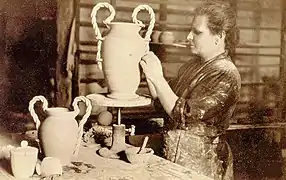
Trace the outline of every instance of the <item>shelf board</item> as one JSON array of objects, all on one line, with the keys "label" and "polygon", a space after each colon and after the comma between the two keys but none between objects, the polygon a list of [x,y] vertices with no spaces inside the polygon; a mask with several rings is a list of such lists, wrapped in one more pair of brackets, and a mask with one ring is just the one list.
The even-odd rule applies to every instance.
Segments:
[{"label": "shelf board", "polygon": [[[251,100],[245,101],[247,100],[242,101],[241,99],[238,103],[239,105],[243,105],[251,103]],[[277,99],[278,100],[269,100],[267,101],[272,103],[274,102],[275,103],[280,103],[281,101]],[[266,107],[269,108],[271,109],[271,107]],[[273,107],[272,109],[274,109]]]},{"label": "shelf board", "polygon": [[91,54],[95,54],[96,56],[97,52],[97,51],[83,50],[77,50],[78,53],[82,53]]},{"label": "shelf board", "polygon": [[[173,31],[188,32],[190,31],[190,24],[176,23],[172,22],[172,23],[165,21],[155,21],[155,26],[157,26],[160,30],[160,26],[163,25],[165,30]],[[255,25],[251,26],[238,26],[239,29],[244,30],[242,29],[249,30],[265,30],[274,31],[278,31],[280,32],[282,30],[281,27],[263,27]],[[79,24],[80,26],[87,27],[92,27],[92,23],[88,21],[80,21]],[[132,21],[124,19],[115,19],[114,22],[132,22]],[[98,22],[98,26],[104,28],[102,27],[106,27],[102,22]],[[141,21],[147,26],[148,26],[149,21]]]},{"label": "shelf board", "polygon": [[81,41],[80,40],[79,45],[90,46],[97,46],[97,41],[95,38],[95,41]]},{"label": "shelf board", "polygon": [[[241,85],[244,86],[264,86],[267,84],[263,82],[242,82]],[[84,78],[86,79],[81,79],[80,82],[85,83],[94,82],[98,82],[96,81],[101,80],[101,78],[98,79],[94,78]],[[148,86],[146,81],[144,77],[141,77],[141,79],[140,86],[142,87],[146,87]],[[165,77],[166,80],[168,80],[172,79],[172,77]]]},{"label": "shelf board", "polygon": [[281,27],[264,27],[256,25],[250,26],[246,26],[238,25],[238,28],[241,29],[256,30],[262,30],[277,31],[281,31]]},{"label": "shelf board", "polygon": [[153,42],[148,43],[151,45],[155,45],[168,47],[183,48],[187,48],[186,43],[176,43],[168,44]]},{"label": "shelf board", "polygon": [[82,64],[86,65],[90,65],[97,64],[97,61],[94,59],[80,59],[79,63]]},{"label": "shelf board", "polygon": [[[91,22],[87,21],[80,21],[79,24],[79,26],[88,27],[93,27]],[[102,23],[98,23],[98,27],[103,27],[104,24]]]},{"label": "shelf board", "polygon": [[260,43],[240,43],[235,47],[238,48],[279,48],[280,50],[281,46],[279,45],[264,45]]},{"label": "shelf board", "polygon": [[[282,46],[276,45],[265,45],[257,43],[258,44],[250,44],[244,43],[246,44],[241,44],[237,45],[237,48],[277,48],[277,49],[281,47]],[[182,48],[187,48],[187,43],[177,43],[167,44],[156,42],[152,42],[148,43],[151,45],[155,45],[167,47]],[[80,40],[79,45],[94,46],[97,46],[97,41],[96,39],[93,41],[81,41]]]},{"label": "shelf board", "polygon": [[281,67],[281,64],[236,64],[236,67],[239,68],[252,68],[267,67]]},{"label": "shelf board", "polygon": [[280,123],[275,123],[259,124],[254,124],[256,125],[248,124],[230,124],[229,128],[227,129],[230,130],[235,130],[252,129],[257,129],[274,128],[286,128],[286,123],[282,123],[282,122]]},{"label": "shelf board", "polygon": [[[191,6],[193,4],[187,1],[178,1],[174,2],[163,0],[144,0],[145,5],[146,3],[149,4],[147,3],[154,4],[169,5],[187,6]],[[142,0],[123,0],[121,1],[131,2],[135,2],[142,3]],[[193,2],[195,0],[191,1]],[[199,2],[201,1],[196,1]]]},{"label": "shelf board", "polygon": [[85,79],[80,79],[80,83],[89,84],[90,83],[97,82],[97,83],[101,84],[106,80],[103,78],[96,78],[98,79],[92,78],[83,78]]},{"label": "shelf board", "polygon": [[[264,45],[260,43],[241,43],[237,45],[236,48],[281,48],[281,46],[277,45]],[[187,44],[186,42],[182,43],[165,44],[164,43],[154,42],[150,42],[150,44],[155,45],[160,45],[168,47],[174,47],[183,48],[187,48]]]},{"label": "shelf board", "polygon": [[[131,12],[135,9],[134,8],[130,7],[121,7],[115,6],[117,7],[111,6],[116,10],[114,11],[119,11],[121,10],[127,12]],[[97,3],[91,3],[93,4],[89,3],[79,3],[79,7],[82,8],[86,8],[90,9],[94,8],[94,5],[95,7]],[[104,10],[109,11],[107,8],[101,8]]]},{"label": "shelf board", "polygon": [[281,57],[281,55],[279,54],[266,54],[252,53],[237,53],[234,55],[239,56],[258,56],[273,57]]},{"label": "shelf board", "polygon": [[[128,12],[132,13],[133,12],[135,7],[127,7],[119,6],[115,6],[114,8],[116,12],[121,11]],[[80,8],[86,8],[91,9],[97,4],[82,3],[79,4]],[[159,10],[155,9],[153,9],[154,13],[159,13]],[[106,8],[104,9],[107,11],[108,11]]]},{"label": "shelf board", "polygon": [[241,85],[244,86],[264,86],[267,85],[263,82],[242,82]]},{"label": "shelf board", "polygon": [[[93,27],[91,22],[89,21],[80,21],[79,24],[79,26],[85,27],[89,27],[92,28]],[[102,27],[100,28],[105,27],[107,27],[101,22],[99,22],[97,23],[98,27]]]},{"label": "shelf board", "polygon": [[258,6],[257,1],[246,2],[240,1],[240,3],[238,3],[236,9],[237,7],[237,10],[249,11],[254,12],[271,12],[278,13],[282,11],[282,8],[274,7],[276,8],[272,7],[259,7],[259,4]]}]

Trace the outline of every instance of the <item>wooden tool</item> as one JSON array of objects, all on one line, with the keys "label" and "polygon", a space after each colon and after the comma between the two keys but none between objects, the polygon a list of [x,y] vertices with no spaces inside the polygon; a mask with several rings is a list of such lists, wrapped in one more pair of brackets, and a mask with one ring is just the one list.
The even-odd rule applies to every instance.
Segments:
[{"label": "wooden tool", "polygon": [[137,153],[138,154],[142,153],[142,151],[143,153],[146,146],[149,139],[149,138],[147,135],[144,139],[144,140],[142,145]]}]

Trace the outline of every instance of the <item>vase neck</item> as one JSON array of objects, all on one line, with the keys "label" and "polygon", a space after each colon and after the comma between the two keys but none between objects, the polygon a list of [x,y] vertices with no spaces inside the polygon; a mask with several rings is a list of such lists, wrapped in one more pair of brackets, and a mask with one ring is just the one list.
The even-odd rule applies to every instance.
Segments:
[{"label": "vase neck", "polygon": [[110,24],[111,26],[111,31],[118,33],[120,33],[122,36],[123,34],[126,35],[131,36],[135,34],[139,34],[139,32],[141,28],[141,26],[134,23],[122,22],[114,22]]},{"label": "vase neck", "polygon": [[72,117],[76,116],[75,112],[73,111],[71,111],[67,108],[58,107],[54,107],[52,108],[47,108],[46,111],[47,115],[52,116],[74,116]]}]

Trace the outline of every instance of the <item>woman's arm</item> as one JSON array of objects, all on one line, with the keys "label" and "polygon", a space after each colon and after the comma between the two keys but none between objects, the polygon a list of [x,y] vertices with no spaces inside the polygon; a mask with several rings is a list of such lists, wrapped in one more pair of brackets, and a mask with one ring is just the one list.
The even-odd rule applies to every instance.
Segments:
[{"label": "woman's arm", "polygon": [[164,77],[160,78],[159,78],[153,81],[153,84],[156,90],[158,98],[159,99],[162,106],[168,115],[170,116],[175,105],[177,100],[178,100],[178,96],[174,93],[166,80],[165,80]]},{"label": "woman's arm", "polygon": [[146,79],[149,91],[153,99],[157,99],[158,97],[156,90],[156,89],[153,84],[149,79]]},{"label": "woman's arm", "polygon": [[140,63],[141,66],[145,74],[150,92],[153,98],[159,98],[160,101],[164,109],[168,115],[170,115],[173,109],[178,98],[174,92],[172,90],[168,83],[165,79],[163,75],[163,73],[161,63],[157,56],[152,52],[149,52],[143,57],[141,62]]},{"label": "woman's arm", "polygon": [[171,116],[172,118],[185,124],[187,127],[191,124],[199,122],[204,122],[208,124],[217,124],[217,121],[221,121],[220,116],[228,112],[233,105],[238,101],[239,96],[240,82],[235,79],[231,73],[225,72],[210,74],[193,89],[191,98],[186,98],[180,97],[176,103]]}]

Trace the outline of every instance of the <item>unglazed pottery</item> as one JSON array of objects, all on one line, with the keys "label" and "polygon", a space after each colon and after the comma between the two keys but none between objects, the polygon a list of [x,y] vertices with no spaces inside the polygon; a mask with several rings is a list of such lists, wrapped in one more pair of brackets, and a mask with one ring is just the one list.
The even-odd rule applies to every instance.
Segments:
[{"label": "unglazed pottery", "polygon": [[37,170],[37,167],[36,169],[38,174],[42,176],[42,177],[46,177],[54,175],[62,175],[63,173],[63,168],[59,159],[54,157],[45,157],[42,161]]},{"label": "unglazed pottery", "polygon": [[[44,96],[36,96],[29,102],[29,110],[36,124],[36,129],[38,130],[40,143],[42,149],[45,157],[54,157],[59,159],[62,165],[66,165],[69,164],[73,155],[77,155],[78,151],[81,141],[83,133],[83,126],[87,120],[90,115],[91,111],[91,104],[89,100],[83,96],[76,97],[73,102],[74,111],[71,111],[67,108],[58,107],[54,107],[48,108],[48,103]],[[34,106],[37,101],[41,101],[43,104],[43,109],[47,116],[47,118],[41,122],[40,121],[34,109]],[[82,119],[78,124],[75,117],[79,114],[80,110],[77,103],[82,101],[87,105],[86,111]]]},{"label": "unglazed pottery", "polygon": [[150,158],[154,153],[153,149],[149,148],[144,148],[144,150],[142,150],[139,154],[138,152],[140,151],[140,147],[130,147],[126,149],[125,148],[125,153],[127,158],[130,163],[135,164],[143,164],[148,163],[148,162]]},{"label": "unglazed pottery", "polygon": [[[107,96],[114,99],[131,99],[139,97],[136,93],[140,82],[140,77],[139,62],[144,55],[149,49],[150,36],[155,22],[155,15],[151,7],[147,5],[140,5],[135,8],[132,14],[133,23],[125,22],[110,22],[114,19],[115,13],[114,8],[108,3],[99,3],[92,9],[92,22],[98,42],[97,60],[100,68],[102,62],[102,68],[106,82],[107,81],[109,93]],[[103,23],[110,29],[109,33],[106,36],[102,37],[98,27],[96,19],[97,11],[103,7],[108,8],[111,14]],[[144,25],[141,21],[137,20],[136,16],[140,10],[147,10],[151,16],[151,20],[144,38],[140,36],[139,32]]]},{"label": "unglazed pottery", "polygon": [[21,143],[21,147],[19,147],[11,149],[10,153],[11,157],[11,169],[13,174],[15,178],[20,179],[26,179],[33,175],[34,173],[38,157],[38,150],[37,148],[28,146],[28,142],[26,141],[22,141]]},{"label": "unglazed pottery", "polygon": [[173,32],[169,31],[164,31],[160,34],[159,39],[159,41],[162,43],[166,44],[170,44],[174,43],[175,38]]}]

